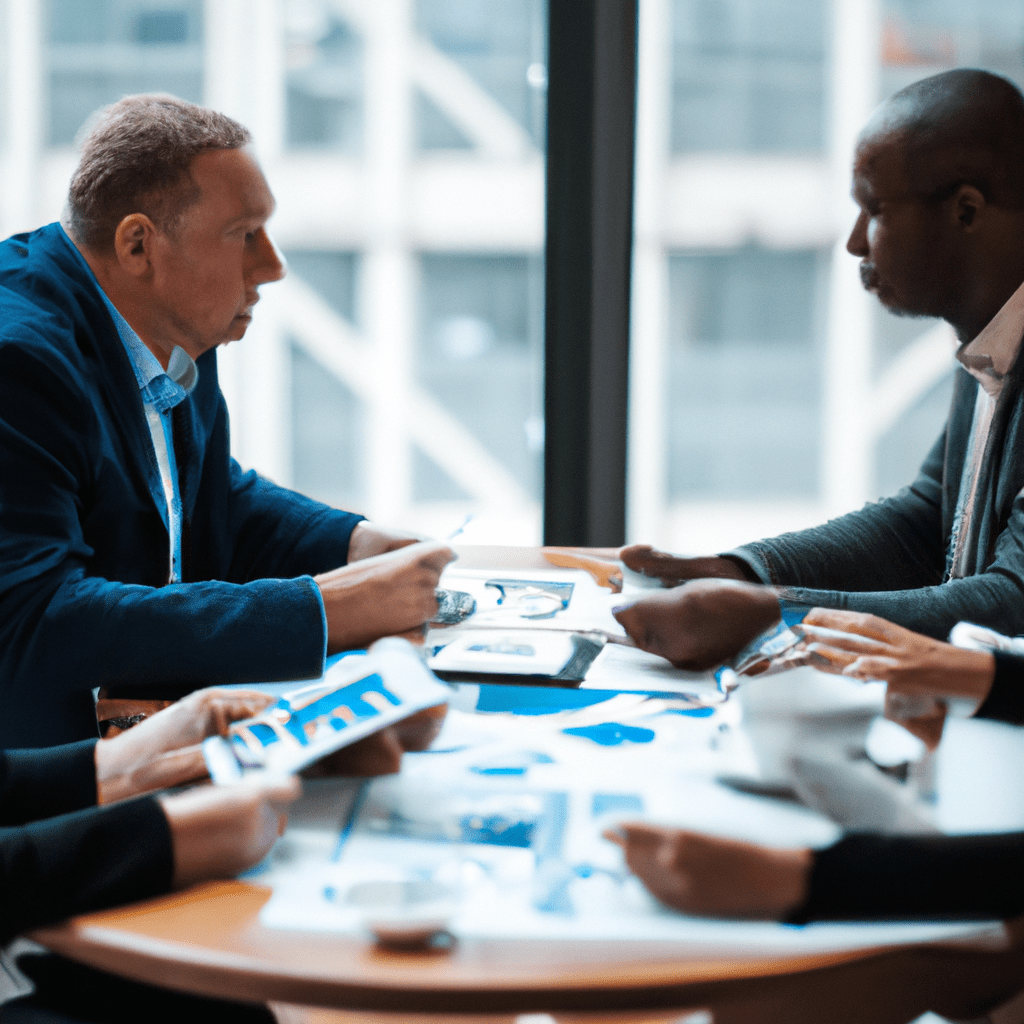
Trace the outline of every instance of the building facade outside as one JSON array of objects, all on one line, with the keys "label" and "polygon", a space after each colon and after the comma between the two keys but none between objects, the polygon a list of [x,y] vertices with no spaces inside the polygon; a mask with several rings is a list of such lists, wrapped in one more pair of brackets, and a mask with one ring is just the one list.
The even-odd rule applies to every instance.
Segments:
[{"label": "building facade outside", "polygon": [[[7,235],[57,218],[75,158],[74,139],[91,111],[132,91],[166,91],[222,109],[248,125],[279,204],[270,229],[291,265],[286,281],[266,288],[247,339],[222,351],[220,363],[237,456],[278,481],[390,523],[445,537],[471,515],[466,541],[539,543],[543,437],[543,269],[546,3],[539,0],[6,0],[0,6],[3,122],[0,126],[0,227]],[[847,510],[908,482],[945,418],[954,343],[944,325],[886,315],[860,287],[855,260],[842,249],[853,218],[848,172],[856,132],[881,98],[914,79],[954,66],[986,66],[1024,83],[1024,5],[1006,0],[641,0],[630,444],[630,535],[684,550],[712,550]]]}]

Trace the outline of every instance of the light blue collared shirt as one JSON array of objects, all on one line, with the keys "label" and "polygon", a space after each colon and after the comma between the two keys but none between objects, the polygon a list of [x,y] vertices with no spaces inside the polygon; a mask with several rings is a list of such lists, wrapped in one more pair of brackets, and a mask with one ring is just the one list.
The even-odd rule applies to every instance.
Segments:
[{"label": "light blue collared shirt", "polygon": [[161,489],[152,493],[169,533],[169,560],[168,583],[181,582],[182,505],[174,446],[171,411],[191,393],[198,380],[198,368],[189,355],[177,345],[172,351],[166,372],[153,354],[107,297],[84,257],[65,231],[64,237],[71,251],[93,279],[108,310],[127,354],[137,381],[151,434],[160,475]]},{"label": "light blue collared shirt", "polygon": [[[137,381],[154,445],[154,451],[160,471],[160,489],[152,488],[151,493],[168,530],[169,538],[169,583],[181,582],[181,543],[182,507],[173,438],[171,410],[188,397],[198,383],[198,367],[188,354],[177,345],[172,351],[166,371],[106,295],[84,257],[62,227],[62,234],[70,250],[94,282],[109,312],[128,357]],[[324,659],[327,651],[328,631],[326,611],[322,596],[317,588],[324,643]]]}]

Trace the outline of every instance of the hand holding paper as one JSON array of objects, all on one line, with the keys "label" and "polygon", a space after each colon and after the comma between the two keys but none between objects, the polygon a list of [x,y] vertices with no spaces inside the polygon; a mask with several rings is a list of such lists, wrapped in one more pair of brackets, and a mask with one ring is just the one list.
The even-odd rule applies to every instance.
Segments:
[{"label": "hand holding paper", "polygon": [[171,830],[174,863],[173,884],[175,888],[182,888],[200,881],[216,878],[230,878],[262,859],[284,831],[287,821],[287,807],[300,795],[301,789],[296,777],[259,782],[249,781],[228,787],[198,787],[183,793],[160,797],[160,801]]},{"label": "hand holding paper", "polygon": [[226,734],[230,722],[255,715],[273,701],[272,697],[259,692],[207,689],[197,691],[113,738],[101,740],[95,748],[97,803],[107,804],[153,790],[175,786],[206,777],[207,772],[201,745],[207,737]]},{"label": "hand holding paper", "polygon": [[[427,709],[446,703],[450,691],[425,668],[416,650],[407,641],[391,638],[374,643],[369,652],[349,655],[330,668],[321,680],[294,690],[256,716],[230,725],[226,737],[212,737],[204,743],[204,757],[215,782],[233,782],[252,772],[292,774],[367,737]],[[436,712],[404,727],[404,735],[414,743],[429,742],[442,714]],[[395,737],[400,744],[402,732]]]}]

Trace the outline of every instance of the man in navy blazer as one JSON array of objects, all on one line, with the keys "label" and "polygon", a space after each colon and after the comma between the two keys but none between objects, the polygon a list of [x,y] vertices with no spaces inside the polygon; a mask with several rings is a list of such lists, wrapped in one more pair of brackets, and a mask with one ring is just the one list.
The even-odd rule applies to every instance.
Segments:
[{"label": "man in navy blazer", "polygon": [[93,688],[128,684],[139,692],[251,681],[308,678],[322,673],[326,654],[416,627],[435,613],[434,587],[453,552],[444,544],[419,544],[242,471],[229,454],[228,414],[218,384],[215,348],[244,335],[261,286],[284,276],[284,264],[265,229],[275,204],[241,125],[217,113],[165,96],[128,97],[104,112],[83,146],[64,221],[0,242],[0,707],[0,747],[52,745],[96,735]]}]

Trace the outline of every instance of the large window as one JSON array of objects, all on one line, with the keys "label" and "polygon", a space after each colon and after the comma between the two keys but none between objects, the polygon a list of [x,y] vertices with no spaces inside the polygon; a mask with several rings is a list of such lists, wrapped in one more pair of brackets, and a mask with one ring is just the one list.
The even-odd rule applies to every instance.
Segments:
[{"label": "large window", "polygon": [[821,306],[826,258],[815,250],[772,250],[750,244],[744,248],[670,254],[669,259],[669,491],[670,500],[717,498],[735,500],[787,497],[813,498],[817,489],[820,414],[817,381],[820,374]]},{"label": "large window", "polygon": [[863,291],[845,241],[856,214],[847,194],[854,138],[877,102],[916,79],[956,66],[987,67],[1024,84],[1024,6],[1015,0],[878,0],[641,0],[630,478],[630,535],[682,550],[722,550],[746,540],[822,521],[910,483],[942,427],[951,394],[954,338],[942,322],[894,317]]},{"label": "large window", "polygon": [[232,442],[239,459],[282,483],[389,523],[445,537],[470,515],[467,539],[540,541],[542,430],[544,162],[547,10],[544,0],[262,0],[231,4],[215,0],[0,0],[7,53],[3,147],[5,194],[0,209],[7,231],[24,230],[60,216],[74,159],[73,142],[92,111],[129,93],[159,90],[216,107],[246,123],[279,206],[270,230],[290,262],[287,280],[265,288],[247,339],[220,351],[220,376],[232,416]]},{"label": "large window", "polygon": [[706,152],[821,152],[825,137],[826,61],[828,6],[823,0],[677,0],[673,7],[672,102],[672,150],[677,153]]},{"label": "large window", "polygon": [[45,6],[47,41],[48,123],[46,137],[51,145],[71,144],[78,129],[92,111],[133,92],[166,91],[197,103],[203,98],[203,6],[201,0],[71,0],[48,0]]},{"label": "large window", "polygon": [[[547,9],[544,0],[89,0],[0,2],[5,53],[1,215],[5,232],[24,230],[60,216],[77,133],[92,110],[129,92],[160,90],[209,103],[248,124],[279,205],[271,229],[290,260],[291,276],[266,290],[248,338],[219,359],[239,459],[280,481],[383,520],[444,536],[472,513],[467,539],[539,542],[541,522],[544,167]],[[848,175],[853,138],[877,101],[914,79],[954,66],[985,66],[1024,83],[1024,4],[1007,0],[641,0],[630,434],[630,534],[681,549],[716,548],[839,513],[907,483],[940,429],[949,394],[952,338],[942,323],[893,318],[863,292],[844,242],[852,219]]]}]

